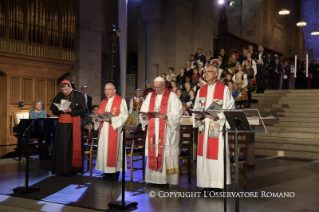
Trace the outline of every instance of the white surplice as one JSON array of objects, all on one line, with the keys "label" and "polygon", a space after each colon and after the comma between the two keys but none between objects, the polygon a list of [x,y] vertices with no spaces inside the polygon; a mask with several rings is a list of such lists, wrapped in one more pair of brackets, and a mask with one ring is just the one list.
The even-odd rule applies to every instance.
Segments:
[{"label": "white surplice", "polygon": [[[208,137],[210,118],[204,118],[205,126],[205,131],[203,145],[203,156],[197,155],[197,186],[205,188],[219,188],[223,189],[224,185],[224,177],[223,156],[224,140],[221,132],[219,133],[218,154],[218,160],[208,159],[206,158],[207,150]],[[226,86],[224,89],[224,93],[222,109],[234,109],[234,100],[231,94],[230,89]],[[215,89],[216,82],[212,85],[208,85],[207,92],[207,96],[206,101],[205,110],[211,105],[214,100],[213,98]],[[229,155],[228,138],[226,133],[226,166],[227,172],[226,183],[229,184],[231,183],[230,176]],[[219,120],[220,124],[220,131],[221,131],[223,126],[226,120],[223,113],[218,113]],[[200,90],[198,91],[195,103],[194,108],[200,108],[199,101],[199,96]],[[195,119],[193,113],[193,127],[199,127],[201,122]],[[229,128],[228,122],[225,127]]]},{"label": "white surplice", "polygon": [[[127,107],[126,102],[123,98],[121,102],[121,103],[119,116],[114,117],[110,118],[112,119],[111,127],[112,126],[114,130],[119,130],[118,137],[117,160],[117,166],[115,167],[108,167],[107,165],[108,143],[108,138],[109,124],[108,122],[104,122],[99,136],[97,156],[95,169],[99,171],[103,171],[105,173],[114,173],[120,171],[122,171],[122,151],[123,135],[122,128],[124,125],[127,119],[128,115],[128,111]],[[110,112],[114,97],[114,96],[110,98],[109,97],[107,104],[105,108],[105,112]],[[126,160],[125,163],[125,170],[127,169],[126,164]]]},{"label": "white surplice", "polygon": [[[147,164],[146,171],[145,182],[159,184],[167,184],[165,183],[176,185],[178,184],[178,162],[180,134],[180,122],[182,115],[182,104],[180,100],[176,94],[170,91],[168,102],[167,111],[167,117],[165,130],[164,141],[163,162],[162,171],[153,171],[148,168],[148,157],[147,160]],[[156,156],[158,155],[159,135],[159,118],[155,118],[154,124],[155,130],[155,138]],[[146,112],[155,110],[149,110],[149,106],[152,93],[149,93],[144,101],[140,111]],[[155,103],[155,109],[159,108],[162,100],[163,95],[157,95]],[[145,131],[145,126],[149,123],[147,118],[144,122],[141,117],[142,123],[142,127]],[[146,139],[145,152],[146,156],[148,156],[148,138]],[[169,174],[173,172],[177,174]]]}]

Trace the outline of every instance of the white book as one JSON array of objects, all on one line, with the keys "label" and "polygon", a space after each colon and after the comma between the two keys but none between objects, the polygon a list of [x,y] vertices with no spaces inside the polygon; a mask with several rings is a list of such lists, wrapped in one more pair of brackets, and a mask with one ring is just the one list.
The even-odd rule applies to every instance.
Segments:
[{"label": "white book", "polygon": [[61,102],[61,104],[54,103],[58,108],[60,110],[66,110],[70,106],[72,102],[70,102],[67,100],[62,99]]}]

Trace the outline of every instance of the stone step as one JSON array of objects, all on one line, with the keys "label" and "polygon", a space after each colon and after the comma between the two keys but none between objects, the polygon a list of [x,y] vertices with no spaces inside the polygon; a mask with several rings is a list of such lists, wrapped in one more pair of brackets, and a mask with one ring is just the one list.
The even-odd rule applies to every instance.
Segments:
[{"label": "stone step", "polygon": [[263,136],[263,134],[256,134],[255,138],[255,142],[262,143],[280,143],[289,144],[289,143],[293,144],[310,145],[319,145],[319,141],[318,139],[306,138],[301,139],[299,138],[295,138],[287,137],[289,138],[275,137],[271,137]]},{"label": "stone step", "polygon": [[295,127],[306,128],[310,127],[313,128],[317,128],[318,130],[319,126],[319,123],[315,123],[301,122],[289,122],[280,120],[280,123],[279,124],[275,124],[272,126],[288,127]]},{"label": "stone step", "polygon": [[280,117],[281,122],[282,121],[293,122],[298,122],[313,123],[319,123],[319,119],[318,118],[308,117]]},{"label": "stone step", "polygon": [[318,152],[319,154],[319,145],[312,145],[306,144],[308,145],[298,144],[285,143],[265,142],[256,142],[255,144],[255,148],[273,149],[280,149],[293,150],[309,152]]},{"label": "stone step", "polygon": [[299,112],[278,112],[277,115],[279,117],[304,117],[319,118],[319,113],[314,113],[301,111]]},{"label": "stone step", "polygon": [[319,104],[319,100],[311,100],[305,101],[296,99],[292,100],[272,99],[274,100],[260,100],[259,99],[258,104],[262,105],[265,104],[280,104],[285,105],[283,104],[294,106],[301,106],[310,102],[314,104]]},{"label": "stone step", "polygon": [[264,149],[266,148],[258,149],[259,148],[255,149],[255,153],[256,155],[269,156],[283,156],[297,158],[317,159],[319,159],[319,153],[317,152],[310,152],[300,151],[281,149],[282,150],[274,149]]},{"label": "stone step", "polygon": [[312,103],[306,104],[275,104],[270,103],[272,104],[252,104],[251,109],[256,108],[256,109],[263,108],[283,108],[300,109],[308,109],[306,108],[313,109],[318,109],[318,105]]},{"label": "stone step", "polygon": [[[264,94],[280,93],[317,93],[317,89],[292,89],[294,90],[286,89],[281,89],[279,90],[265,90]],[[261,95],[263,94],[258,94]]]},{"label": "stone step", "polygon": [[[265,137],[271,137],[288,138],[301,138],[299,139],[309,138],[317,140],[319,143],[319,133],[313,133],[295,132],[271,132],[267,131],[267,133],[263,133],[262,136]],[[256,134],[256,137],[258,137],[258,134]]]},{"label": "stone step", "polygon": [[257,97],[259,98],[254,97],[254,99],[263,100],[272,100],[276,98],[276,99],[287,100],[297,100],[295,99],[302,100],[319,100],[319,97],[317,96],[313,96],[314,95],[310,96],[271,96]]},{"label": "stone step", "polygon": [[[261,108],[257,108],[255,109],[259,109],[259,112],[282,112],[297,113],[301,112],[300,109],[292,108],[267,108],[259,107]],[[319,107],[317,108],[309,108],[305,110],[301,111],[304,113],[319,113]],[[251,104],[251,109],[252,109],[258,106],[254,104]]]},{"label": "stone step", "polygon": [[279,123],[278,125],[272,126],[266,126],[267,131],[270,132],[301,132],[308,133],[306,132],[311,133],[318,133],[318,128],[316,127],[308,127],[304,128],[300,127],[290,127],[292,126],[287,127],[281,126]]}]

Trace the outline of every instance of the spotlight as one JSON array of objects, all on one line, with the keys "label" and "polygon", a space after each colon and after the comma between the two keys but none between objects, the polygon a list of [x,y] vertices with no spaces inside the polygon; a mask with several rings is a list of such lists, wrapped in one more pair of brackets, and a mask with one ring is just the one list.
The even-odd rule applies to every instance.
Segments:
[{"label": "spotlight", "polygon": [[224,4],[224,0],[218,0],[219,5],[220,4]]},{"label": "spotlight", "polygon": [[234,7],[235,3],[234,1],[230,1],[229,3],[228,1],[228,6],[233,7]]}]

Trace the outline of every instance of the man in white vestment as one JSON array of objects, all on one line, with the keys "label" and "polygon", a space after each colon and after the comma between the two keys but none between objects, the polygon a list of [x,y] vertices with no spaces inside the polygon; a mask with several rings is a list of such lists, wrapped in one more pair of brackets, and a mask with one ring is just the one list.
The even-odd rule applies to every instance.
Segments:
[{"label": "man in white vestment", "polygon": [[119,171],[122,171],[122,145],[123,135],[122,128],[127,120],[128,114],[127,106],[126,101],[116,94],[116,90],[113,84],[110,83],[105,85],[105,92],[106,98],[102,101],[98,111],[99,116],[100,115],[106,112],[112,113],[115,116],[111,118],[105,118],[101,120],[100,124],[97,156],[95,169],[99,171],[103,171],[104,173],[99,179],[103,180],[112,181],[118,180]]},{"label": "man in white vestment", "polygon": [[[197,186],[204,188],[203,191],[221,191],[224,186],[224,176],[223,155],[224,141],[221,130],[226,120],[224,114],[222,112],[209,116],[203,117],[198,114],[193,114],[193,126],[199,128],[197,159]],[[217,80],[218,72],[218,68],[210,63],[205,70],[205,77],[207,84],[202,87],[198,92],[195,101],[194,109],[203,107],[205,111],[213,102],[222,104],[222,109],[233,109],[234,101],[232,97],[231,90],[226,86]],[[226,180],[227,185],[231,183],[230,179],[228,139],[226,135],[226,171],[227,175]],[[227,122],[225,127],[229,127]]]},{"label": "man in white vestment", "polygon": [[[165,188],[169,187],[169,184],[177,185],[178,183],[179,144],[180,136],[180,122],[182,114],[182,104],[177,95],[165,87],[165,81],[161,76],[154,79],[154,91],[148,94],[141,107],[140,111],[140,115],[142,122],[142,127],[144,131],[146,125],[148,125],[147,136],[146,140],[145,153],[147,157],[147,163],[145,180],[149,185],[158,184]],[[160,114],[156,119],[146,112],[159,112]]]}]

